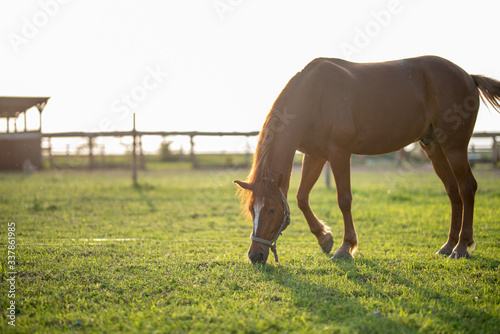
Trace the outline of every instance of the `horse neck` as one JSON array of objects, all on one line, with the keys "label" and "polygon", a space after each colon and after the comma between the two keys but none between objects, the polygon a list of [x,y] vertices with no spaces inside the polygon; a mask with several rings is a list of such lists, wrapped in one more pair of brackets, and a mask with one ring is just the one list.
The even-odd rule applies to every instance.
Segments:
[{"label": "horse neck", "polygon": [[[288,192],[294,157],[298,145],[299,139],[298,141],[300,131],[292,126],[284,126],[276,129],[268,138],[270,147],[267,148],[266,153],[266,157],[264,157],[264,166],[260,166],[269,173],[271,177],[276,178],[281,174],[283,175],[283,182],[281,188],[286,195]],[[296,125],[294,124],[287,124],[290,125]]]}]

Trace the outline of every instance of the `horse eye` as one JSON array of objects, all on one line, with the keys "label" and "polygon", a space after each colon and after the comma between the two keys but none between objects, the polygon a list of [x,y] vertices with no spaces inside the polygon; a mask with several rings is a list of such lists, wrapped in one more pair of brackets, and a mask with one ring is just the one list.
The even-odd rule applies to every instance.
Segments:
[{"label": "horse eye", "polygon": [[275,213],[275,209],[270,209],[269,211],[269,215],[271,215]]}]

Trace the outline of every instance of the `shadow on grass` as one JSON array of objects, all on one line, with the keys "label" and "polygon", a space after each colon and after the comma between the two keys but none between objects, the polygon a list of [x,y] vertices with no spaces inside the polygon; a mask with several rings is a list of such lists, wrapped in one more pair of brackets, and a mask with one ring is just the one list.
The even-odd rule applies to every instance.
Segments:
[{"label": "shadow on grass", "polygon": [[[323,268],[309,269],[266,266],[261,269],[263,277],[290,290],[292,294],[292,302],[298,307],[314,315],[319,323],[332,326],[347,332],[368,332],[372,333],[383,332],[407,333],[426,331],[436,332],[462,331],[470,333],[480,332],[485,333],[493,332],[500,327],[500,320],[497,310],[487,303],[481,304],[480,298],[474,295],[474,286],[468,291],[456,291],[452,281],[459,280],[474,282],[473,271],[462,271],[459,266],[446,266],[449,260],[442,258],[443,264],[436,274],[451,277],[452,282],[440,279],[436,281],[425,279],[419,280],[418,271],[423,270],[422,263],[415,263],[414,267],[404,268],[392,268],[385,262],[362,259],[333,261],[331,270]],[[499,261],[482,257],[470,260],[470,266],[490,269],[499,267]],[[338,284],[316,283],[310,280],[323,275],[329,275],[326,279],[344,280]],[[497,295],[496,299],[498,305],[499,299]]]},{"label": "shadow on grass", "polygon": [[[350,333],[364,332],[369,333],[385,333],[392,332],[396,333],[407,332],[413,332],[412,328],[398,323],[382,315],[380,309],[371,309],[359,302],[357,297],[345,288],[335,288],[319,283],[315,283],[308,280],[306,276],[332,275],[323,269],[316,270],[298,269],[294,268],[265,266],[261,269],[262,275],[265,279],[278,284],[291,291],[292,302],[297,308],[302,309],[311,315],[317,325],[321,325],[334,331],[338,330]],[[340,265],[346,268],[356,265],[351,261],[343,261]]]},{"label": "shadow on grass", "polygon": [[[480,305],[480,301],[476,293],[482,289],[481,284],[475,281],[474,269],[470,270],[463,269],[462,265],[442,257],[443,265],[428,273],[431,277],[418,278],[426,268],[426,262],[404,263],[399,264],[408,266],[405,270],[384,266],[382,262],[364,259],[358,261],[369,270],[360,271],[357,262],[350,263],[345,261],[334,262],[335,267],[350,274],[349,279],[360,287],[359,296],[370,295],[380,302],[386,304],[386,312],[398,318],[398,322],[410,325],[419,330],[452,331],[456,330],[471,333],[478,332],[485,333],[494,331],[500,327],[500,318],[491,310],[490,305]],[[469,260],[462,260],[465,267],[495,268],[499,266],[497,260],[482,257]],[[385,282],[381,281],[379,277],[390,278]],[[454,284],[461,281],[466,284]],[[391,288],[384,287],[386,283]]]}]

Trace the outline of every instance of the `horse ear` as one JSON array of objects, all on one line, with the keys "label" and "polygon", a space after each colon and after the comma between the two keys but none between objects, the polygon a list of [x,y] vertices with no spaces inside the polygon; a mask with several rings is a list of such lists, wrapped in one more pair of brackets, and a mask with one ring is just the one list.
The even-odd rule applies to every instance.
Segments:
[{"label": "horse ear", "polygon": [[278,188],[280,188],[283,182],[283,175],[281,172],[280,174],[276,181],[275,182]]},{"label": "horse ear", "polygon": [[253,188],[251,184],[241,181],[237,180],[232,181],[237,184],[242,188],[248,190],[254,190],[251,188]]}]

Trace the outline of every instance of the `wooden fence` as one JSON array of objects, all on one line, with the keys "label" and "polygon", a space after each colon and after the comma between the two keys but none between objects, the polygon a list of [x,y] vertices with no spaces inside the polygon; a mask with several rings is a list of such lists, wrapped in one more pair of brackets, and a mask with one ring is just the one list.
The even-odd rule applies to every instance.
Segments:
[{"label": "wooden fence", "polygon": [[95,145],[94,140],[99,137],[133,137],[132,150],[132,156],[137,155],[136,147],[142,153],[142,136],[159,136],[163,137],[174,136],[186,136],[190,138],[190,151],[189,149],[190,160],[196,168],[197,164],[197,161],[194,149],[195,145],[194,140],[195,137],[208,136],[214,137],[231,136],[240,136],[249,137],[256,136],[260,133],[258,131],[248,132],[213,132],[191,131],[186,132],[178,131],[154,131],[150,132],[146,131],[117,131],[113,132],[75,132],[53,133],[45,133],[41,136],[49,139],[49,146],[45,149],[48,153],[49,159],[52,157],[51,138],[87,138],[89,151],[89,168],[91,169],[95,167],[94,149]]},{"label": "wooden fence", "polygon": [[[137,146],[139,146],[140,157],[142,154],[142,136],[159,136],[163,137],[174,136],[188,136],[190,139],[190,150],[189,154],[192,165],[196,168],[198,165],[194,149],[194,138],[198,136],[215,136],[219,137],[226,136],[239,136],[250,137],[259,135],[259,131],[245,132],[214,132],[192,131],[185,132],[181,131],[136,131],[134,121],[134,127],[132,131],[93,132],[73,132],[51,133],[43,133],[41,137],[48,138],[49,142],[48,153],[50,166],[53,167],[52,158],[51,138],[67,138],[76,137],[88,139],[89,155],[89,169],[95,168],[94,149],[94,140],[98,137],[133,137],[132,152],[132,177],[135,184],[137,181]],[[497,139],[500,138],[500,133],[490,133],[483,132],[479,133],[474,133],[472,137],[477,138],[492,138],[492,148],[476,148],[471,146],[469,156],[471,164],[478,163],[486,163],[491,162],[495,168],[500,160],[500,146]],[[491,152],[491,160],[480,157],[483,152]]]},{"label": "wooden fence", "polygon": [[[469,159],[471,164],[473,165],[476,163],[486,163],[491,162],[495,168],[500,160],[500,146],[498,140],[500,137],[500,133],[479,132],[472,135],[473,138],[492,138],[492,144],[491,148],[477,148],[473,146],[470,146],[469,151]],[[480,153],[484,152],[491,153],[491,160],[482,158]]]},{"label": "wooden fence", "polygon": [[[142,152],[142,136],[159,136],[163,137],[174,136],[186,136],[190,138],[190,160],[196,168],[197,162],[194,150],[194,138],[198,136],[214,136],[218,137],[227,136],[241,136],[250,137],[259,135],[259,131],[245,132],[214,132],[192,131],[183,132],[181,131],[141,131],[131,130],[133,131],[94,132],[72,132],[50,133],[43,133],[41,137],[49,139],[49,147],[45,149],[48,151],[49,159],[52,155],[52,151],[50,142],[51,138],[68,138],[72,137],[79,138],[87,138],[89,150],[89,168],[95,168],[94,155],[94,140],[98,137],[133,137],[133,142],[132,146],[133,150],[138,146],[140,152]],[[471,161],[486,163],[490,162],[495,166],[500,160],[500,147],[499,143],[500,133],[479,132],[472,135],[473,138],[492,138],[492,144],[490,148],[486,147],[478,148],[472,145],[469,149]],[[479,157],[479,154],[484,152],[491,153],[491,159],[483,158]]]},{"label": "wooden fence", "polygon": [[210,136],[214,137],[229,136],[240,136],[249,137],[256,136],[260,133],[258,131],[246,132],[214,132],[192,131],[185,132],[181,131],[137,131],[135,128],[135,116],[134,119],[134,126],[132,131],[91,132],[73,132],[51,133],[43,133],[41,137],[49,139],[49,147],[45,149],[48,151],[49,161],[51,168],[53,167],[53,159],[51,138],[87,138],[89,151],[89,169],[95,168],[94,149],[94,140],[98,137],[132,137],[133,141],[132,146],[132,178],[135,185],[137,182],[137,146],[139,146],[140,156],[143,157],[142,148],[142,136],[159,136],[163,137],[174,136],[188,136],[190,139],[190,150],[189,154],[191,163],[194,168],[198,167],[198,163],[196,157],[194,147],[194,138],[200,136]]}]

